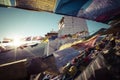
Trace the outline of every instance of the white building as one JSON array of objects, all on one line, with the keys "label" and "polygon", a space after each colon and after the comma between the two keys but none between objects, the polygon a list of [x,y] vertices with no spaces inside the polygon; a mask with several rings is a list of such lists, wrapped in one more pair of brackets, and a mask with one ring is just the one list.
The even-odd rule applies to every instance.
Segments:
[{"label": "white building", "polygon": [[58,35],[59,37],[65,35],[69,34],[73,34],[82,32],[81,35],[81,37],[84,37],[89,35],[88,30],[87,24],[85,20],[85,19],[78,18],[69,16],[65,16],[60,20],[59,24],[59,28]]},{"label": "white building", "polygon": [[[59,37],[70,34],[73,35],[71,34],[76,34],[77,32],[77,34],[81,32],[82,32],[79,37],[80,38],[84,37],[89,35],[88,30],[87,24],[85,20],[80,18],[73,17],[69,16],[64,16],[60,21],[58,27],[59,25],[58,37]],[[48,44],[45,49],[44,54],[48,55],[47,56],[51,54],[57,50],[57,48],[58,50],[60,46],[67,43],[71,43],[75,41],[77,39],[71,38],[65,38],[63,39],[58,39],[51,41],[48,42]]]}]

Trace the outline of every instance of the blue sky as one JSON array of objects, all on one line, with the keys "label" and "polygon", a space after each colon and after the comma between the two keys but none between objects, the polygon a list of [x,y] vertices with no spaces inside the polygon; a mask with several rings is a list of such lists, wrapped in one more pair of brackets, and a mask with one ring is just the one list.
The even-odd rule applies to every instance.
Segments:
[{"label": "blue sky", "polygon": [[[14,35],[17,36],[17,35],[24,36],[37,36],[39,35],[44,36],[46,33],[51,31],[52,29],[56,31],[58,30],[58,23],[62,17],[62,15],[54,14],[53,13],[41,12],[31,11],[19,9],[13,8],[0,8],[0,38],[14,36]],[[87,23],[90,34],[94,33],[94,32],[103,27],[108,28],[109,26],[105,24],[95,22],[87,20]]]}]

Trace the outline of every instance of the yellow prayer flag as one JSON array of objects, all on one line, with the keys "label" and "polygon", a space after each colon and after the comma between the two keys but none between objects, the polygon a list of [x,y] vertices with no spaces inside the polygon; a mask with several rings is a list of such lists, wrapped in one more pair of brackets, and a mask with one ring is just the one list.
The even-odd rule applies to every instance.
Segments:
[{"label": "yellow prayer flag", "polygon": [[7,7],[11,6],[11,4],[10,0],[0,0],[0,7]]},{"label": "yellow prayer flag", "polygon": [[16,0],[16,7],[30,10],[39,11],[44,11],[53,12],[56,2],[56,0]]}]

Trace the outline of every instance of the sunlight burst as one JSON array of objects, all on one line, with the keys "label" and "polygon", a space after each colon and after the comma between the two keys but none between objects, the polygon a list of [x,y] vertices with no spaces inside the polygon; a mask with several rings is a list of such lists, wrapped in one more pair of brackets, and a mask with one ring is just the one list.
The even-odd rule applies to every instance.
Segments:
[{"label": "sunlight burst", "polygon": [[17,36],[18,37],[13,37],[13,45],[16,47],[18,47],[22,45],[22,43],[21,38]]}]

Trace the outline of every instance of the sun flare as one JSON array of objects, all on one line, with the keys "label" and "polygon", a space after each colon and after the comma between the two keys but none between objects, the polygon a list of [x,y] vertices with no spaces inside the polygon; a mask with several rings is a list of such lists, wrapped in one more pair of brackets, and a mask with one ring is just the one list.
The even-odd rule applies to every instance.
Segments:
[{"label": "sun flare", "polygon": [[18,37],[13,37],[13,44],[15,47],[19,47],[22,43],[21,38],[17,36]]}]

